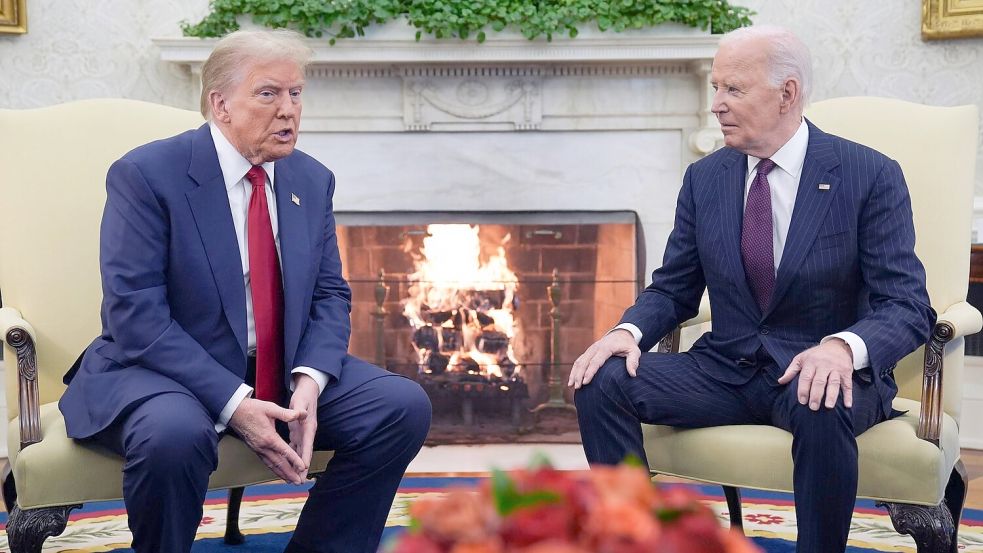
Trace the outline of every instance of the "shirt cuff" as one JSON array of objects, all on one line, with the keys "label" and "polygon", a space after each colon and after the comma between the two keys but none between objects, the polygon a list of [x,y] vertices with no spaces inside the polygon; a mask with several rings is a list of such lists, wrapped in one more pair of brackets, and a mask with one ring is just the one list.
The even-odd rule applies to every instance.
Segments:
[{"label": "shirt cuff", "polygon": [[[310,367],[300,366],[293,369],[290,374],[294,375],[299,373],[310,376],[317,383],[318,389],[318,394],[319,396],[326,386],[329,378],[327,374],[318,370],[312,368]],[[292,378],[289,385],[290,391],[293,392],[295,388],[295,384],[293,378]]]},{"label": "shirt cuff", "polygon": [[635,339],[636,344],[639,344],[643,336],[641,331],[636,325],[629,323],[621,323],[612,329],[609,333],[614,330],[620,329],[629,331]]},{"label": "shirt cuff", "polygon": [[252,395],[253,389],[243,382],[236,391],[220,413],[215,426],[216,433],[222,433],[226,428],[229,421],[236,410],[243,400]]},{"label": "shirt cuff", "polygon": [[823,338],[820,343],[822,344],[834,338],[842,339],[849,347],[852,353],[854,369],[855,371],[865,368],[869,365],[869,357],[867,348],[863,339],[853,332],[843,331]]}]

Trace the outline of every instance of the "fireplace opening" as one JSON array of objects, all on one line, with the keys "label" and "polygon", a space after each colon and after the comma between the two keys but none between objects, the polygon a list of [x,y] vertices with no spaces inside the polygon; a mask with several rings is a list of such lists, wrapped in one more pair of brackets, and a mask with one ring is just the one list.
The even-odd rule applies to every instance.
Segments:
[{"label": "fireplace opening", "polygon": [[337,212],[338,242],[345,275],[353,290],[351,353],[418,381],[431,398],[435,415],[428,443],[489,443],[519,441],[580,441],[571,395],[565,384],[572,362],[599,336],[612,327],[639,291],[644,264],[638,220],[634,212]]}]

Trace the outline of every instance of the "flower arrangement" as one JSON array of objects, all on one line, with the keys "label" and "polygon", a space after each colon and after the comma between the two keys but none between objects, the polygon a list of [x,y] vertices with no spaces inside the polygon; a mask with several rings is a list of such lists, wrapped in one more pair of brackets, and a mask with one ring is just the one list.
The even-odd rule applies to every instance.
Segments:
[{"label": "flower arrangement", "polygon": [[651,482],[648,472],[639,466],[622,465],[615,467],[597,467],[589,471],[559,471],[548,466],[506,473],[496,470],[490,480],[476,490],[457,489],[438,499],[422,498],[410,505],[411,527],[388,547],[389,553],[757,553],[761,551],[742,535],[722,528],[713,512],[691,493],[681,488],[657,489]]}]

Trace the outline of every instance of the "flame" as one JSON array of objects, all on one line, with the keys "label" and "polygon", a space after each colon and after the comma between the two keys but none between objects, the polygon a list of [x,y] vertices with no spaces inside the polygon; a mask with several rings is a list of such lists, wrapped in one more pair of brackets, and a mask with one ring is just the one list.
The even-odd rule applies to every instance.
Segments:
[{"label": "flame", "polygon": [[[427,365],[428,356],[441,351],[448,355],[447,371],[471,372],[484,376],[505,377],[501,366],[506,360],[515,367],[513,376],[521,371],[515,359],[512,343],[517,329],[513,312],[515,293],[518,286],[516,275],[509,269],[503,245],[509,240],[508,234],[487,261],[481,261],[481,244],[478,225],[456,224],[434,224],[427,227],[428,233],[414,262],[415,271],[409,275],[409,297],[403,301],[403,313],[415,330],[430,326],[436,331],[440,344],[438,349],[417,347],[421,372],[430,372]],[[508,346],[503,352],[485,352],[478,349],[483,333],[500,332],[508,338]],[[460,345],[452,351],[446,351],[451,344],[444,334],[453,335],[460,330]],[[432,315],[437,313],[452,314],[449,319],[437,322]],[[476,372],[468,359],[479,365]]]}]

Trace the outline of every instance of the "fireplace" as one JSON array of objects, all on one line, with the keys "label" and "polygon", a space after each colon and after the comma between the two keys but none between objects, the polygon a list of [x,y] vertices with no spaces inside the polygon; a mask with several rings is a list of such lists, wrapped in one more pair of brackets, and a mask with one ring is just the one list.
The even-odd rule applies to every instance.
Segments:
[{"label": "fireplace", "polygon": [[[467,367],[468,351],[494,348],[463,340],[456,361],[440,334],[450,319],[450,341],[483,311],[475,308],[465,323],[458,306],[445,321],[426,321],[439,336],[412,341],[415,329],[403,315],[415,259],[430,224],[474,224],[487,245],[509,236],[501,245],[516,279],[515,301],[516,335],[508,338],[515,359],[496,359],[503,380],[479,384],[482,390],[511,385],[504,380],[518,374],[528,396],[515,410],[522,419],[514,425],[512,403],[493,400],[439,406],[435,436],[445,427],[472,428],[496,422],[509,441],[532,428],[544,438],[570,429],[569,413],[542,410],[536,419],[527,410],[547,398],[562,402],[563,394],[550,394],[545,376],[553,361],[563,372],[584,347],[613,324],[662,256],[685,166],[717,148],[723,138],[710,109],[709,73],[718,38],[697,29],[668,25],[649,30],[614,33],[585,30],[576,39],[530,40],[507,32],[490,34],[482,45],[458,40],[415,39],[412,27],[393,25],[332,46],[312,39],[315,56],[308,70],[298,148],[327,165],[338,178],[332,205],[338,212],[345,269],[354,289],[352,352],[415,378],[430,361]],[[180,38],[155,40],[163,59],[179,63],[196,76],[215,41]],[[556,296],[559,328],[557,348],[552,347],[552,297]],[[465,295],[485,301],[487,291],[471,286]],[[487,324],[469,330],[472,336],[484,335]],[[563,420],[552,429],[547,412]],[[197,104],[198,90],[187,99],[188,108]]]},{"label": "fireplace", "polygon": [[[346,275],[353,289],[351,353],[418,381],[432,399],[435,417],[431,440],[438,442],[511,441],[517,439],[542,440],[544,436],[577,439],[574,416],[535,415],[530,410],[550,399],[550,374],[565,380],[573,361],[595,338],[613,326],[639,290],[643,268],[637,217],[633,212],[461,212],[345,213],[338,213],[339,246]],[[570,401],[568,390],[559,391]]]}]

